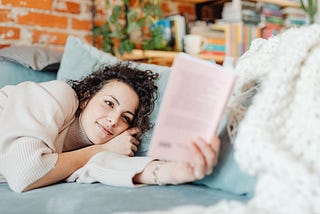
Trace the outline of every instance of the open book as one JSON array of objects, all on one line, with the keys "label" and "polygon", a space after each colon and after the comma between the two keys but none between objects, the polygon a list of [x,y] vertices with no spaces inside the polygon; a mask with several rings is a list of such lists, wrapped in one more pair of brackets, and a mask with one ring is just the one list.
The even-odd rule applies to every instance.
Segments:
[{"label": "open book", "polygon": [[224,112],[230,96],[237,76],[232,73],[224,70],[222,66],[205,60],[199,59],[183,53],[179,53],[175,58],[173,64],[172,69],[159,111],[157,120],[154,129],[149,150],[147,155],[160,159],[186,161],[190,160],[188,144],[199,136],[203,137],[207,141],[216,135]]}]

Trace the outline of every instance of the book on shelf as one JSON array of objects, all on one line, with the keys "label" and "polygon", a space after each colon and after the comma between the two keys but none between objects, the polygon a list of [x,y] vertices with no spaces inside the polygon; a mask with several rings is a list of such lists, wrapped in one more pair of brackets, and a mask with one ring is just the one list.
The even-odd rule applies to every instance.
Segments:
[{"label": "book on shelf", "polygon": [[173,21],[174,37],[175,41],[174,50],[177,51],[183,51],[183,39],[186,34],[186,24],[185,17],[181,15],[172,15],[172,16],[167,17]]},{"label": "book on shelf", "polygon": [[180,52],[175,58],[172,67],[171,72],[162,101],[152,137],[148,155],[156,158],[169,160],[190,161],[190,154],[189,145],[192,139],[200,136],[209,141],[214,135],[218,135],[220,129],[221,121],[223,115],[237,77],[234,73],[227,71],[220,65],[188,55]]},{"label": "book on shelf", "polygon": [[173,49],[173,48],[175,45],[175,40],[174,29],[174,24],[173,20],[168,18],[164,18],[156,22],[156,24],[152,26],[153,28],[158,27],[160,27],[162,32],[163,40],[163,46],[166,46],[170,48],[168,49]]},{"label": "book on shelf", "polygon": [[162,30],[164,41],[167,45],[171,49],[175,51],[183,51],[183,38],[186,34],[186,24],[185,17],[181,15],[172,15],[160,20],[156,23],[154,27],[158,26],[162,27]]}]

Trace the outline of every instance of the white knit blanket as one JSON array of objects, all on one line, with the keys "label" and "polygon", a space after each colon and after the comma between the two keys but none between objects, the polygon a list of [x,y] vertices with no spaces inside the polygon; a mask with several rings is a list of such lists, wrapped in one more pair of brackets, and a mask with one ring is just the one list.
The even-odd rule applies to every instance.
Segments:
[{"label": "white knit blanket", "polygon": [[[231,133],[235,139],[235,159],[243,170],[258,177],[254,197],[247,203],[232,201],[222,201],[215,205],[207,207],[199,206],[182,206],[166,211],[153,211],[147,213],[181,213],[185,214],[198,213],[286,213],[295,214],[320,213],[320,25],[314,25],[295,29],[290,29],[279,35],[268,40],[259,39],[254,42],[250,49],[238,62],[236,70],[240,75],[232,98],[229,105],[230,109],[229,119],[233,129]],[[250,94],[253,90],[257,90],[251,105],[247,108],[241,104]]]}]

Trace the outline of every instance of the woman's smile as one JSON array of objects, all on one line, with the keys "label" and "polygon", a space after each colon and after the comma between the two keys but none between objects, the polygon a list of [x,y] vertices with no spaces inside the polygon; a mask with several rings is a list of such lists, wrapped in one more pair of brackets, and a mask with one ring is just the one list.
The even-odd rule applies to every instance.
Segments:
[{"label": "woman's smile", "polygon": [[112,136],[113,134],[113,133],[109,128],[105,127],[98,122],[96,122],[97,125],[100,130],[107,136]]}]

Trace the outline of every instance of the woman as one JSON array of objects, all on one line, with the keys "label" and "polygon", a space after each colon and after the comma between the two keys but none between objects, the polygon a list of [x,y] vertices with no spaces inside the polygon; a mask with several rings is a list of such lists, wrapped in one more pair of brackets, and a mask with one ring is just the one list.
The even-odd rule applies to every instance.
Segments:
[{"label": "woman", "polygon": [[[157,88],[154,83],[158,76],[150,71],[142,71],[127,64],[120,63],[113,66],[107,66],[79,81],[70,81],[70,85],[60,81],[53,81],[42,83],[26,82],[13,86],[6,86],[0,90],[0,180],[5,180],[13,191],[21,192],[53,184],[67,178],[73,173],[85,165],[92,156],[103,151],[120,154],[130,164],[131,157],[137,149],[140,135],[150,128],[149,117],[153,109]],[[217,160],[220,142],[218,138],[214,138],[211,142],[206,142],[200,138],[192,143],[193,157],[193,163],[165,162],[151,159],[146,157],[146,161],[139,166],[142,170],[131,177],[131,182],[139,184],[175,184],[193,181],[201,178],[210,173]]]}]

